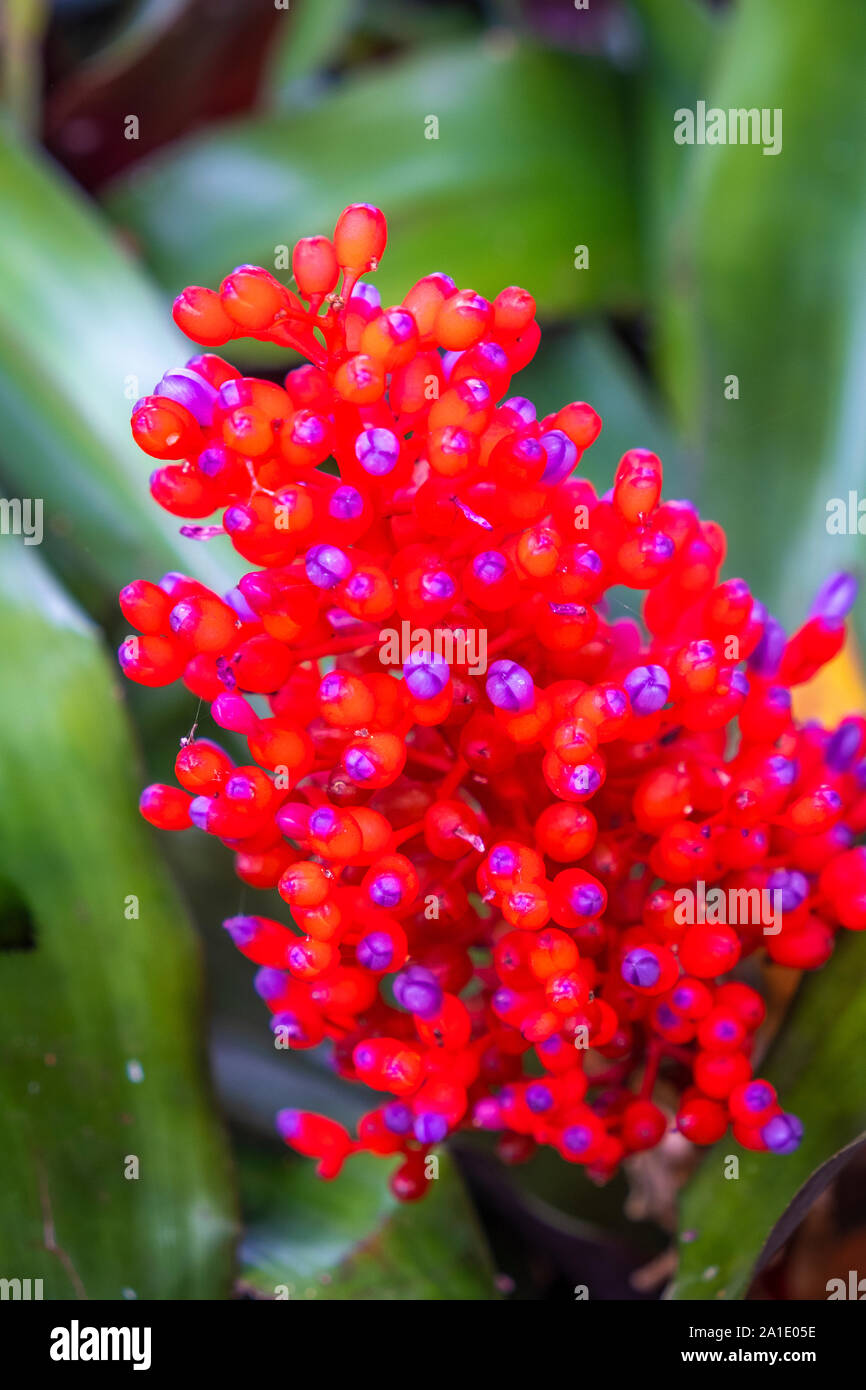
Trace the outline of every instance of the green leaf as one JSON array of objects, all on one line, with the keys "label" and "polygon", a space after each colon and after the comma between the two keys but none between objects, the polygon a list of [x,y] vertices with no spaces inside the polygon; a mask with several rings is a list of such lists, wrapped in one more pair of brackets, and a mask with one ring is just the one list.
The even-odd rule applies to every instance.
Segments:
[{"label": "green leaf", "polygon": [[[467,6],[463,0],[429,0],[407,5],[404,0],[375,0],[374,4],[368,3],[362,7],[362,33],[373,35],[390,48],[397,44],[420,46],[458,35],[462,36],[473,30],[480,30],[483,19],[472,6]],[[487,24],[495,24],[501,18],[488,7]]]},{"label": "green leaf", "polygon": [[641,24],[652,61],[651,68],[653,75],[668,80],[676,78],[691,85],[705,72],[710,63],[720,28],[720,17],[713,14],[702,0],[632,0]]},{"label": "green leaf", "polygon": [[[806,980],[782,1039],[760,1071],[777,1087],[782,1105],[800,1117],[806,1130],[800,1148],[790,1156],[745,1152],[729,1138],[712,1149],[682,1197],[680,1219],[680,1263],[671,1296],[681,1299],[743,1298],[753,1277],[756,1262],[770,1232],[799,1189],[830,1156],[853,1141],[866,1127],[866,1076],[862,1062],[866,1038],[866,1000],[862,983],[866,969],[866,936],[844,933],[835,957],[820,973]],[[732,1152],[739,1157],[739,1179],[725,1179],[725,1159]]]},{"label": "green leaf", "polygon": [[[0,1010],[4,1020],[0,1053],[0,1146],[5,1176],[0,1193],[0,1267],[8,1277],[43,1279],[45,1298],[225,1298],[230,1278],[235,1219],[225,1144],[211,1108],[199,1048],[199,960],[191,929],[136,808],[139,780],[136,759],[116,687],[97,637],[30,550],[9,539],[0,548],[0,643],[5,657],[0,693],[0,875],[3,907],[29,916],[33,948],[0,950]],[[140,1176],[124,1176],[134,1155]]]},{"label": "green leaf", "polygon": [[41,69],[41,48],[48,19],[48,0],[7,0],[3,15],[3,43],[0,49],[0,103],[19,130],[29,132],[38,129],[40,117]]},{"label": "green leaf", "polygon": [[267,1151],[243,1150],[238,1160],[246,1234],[240,1252],[239,1287],[261,1297],[297,1299],[385,1301],[491,1301],[497,1299],[493,1268],[475,1216],[451,1161],[445,1154],[439,1154],[439,1176],[420,1203],[401,1204],[388,1192],[387,1181],[395,1162],[364,1154],[352,1155],[337,1181],[323,1183],[309,1160],[277,1159]]},{"label": "green leaf", "polygon": [[661,286],[666,297],[669,283],[662,272],[672,224],[676,222],[689,164],[672,138],[674,112],[684,107],[694,108],[696,100],[705,97],[728,13],[711,13],[704,0],[633,0],[642,32],[643,62],[635,77],[637,119],[633,136],[639,174],[636,188],[641,204],[641,251],[645,263],[644,278],[650,291]]},{"label": "green leaf", "polygon": [[[276,250],[303,235],[331,231],[343,205],[357,200],[379,204],[389,219],[389,246],[376,280],[385,303],[396,302],[421,275],[445,267],[459,282],[490,296],[509,283],[528,283],[544,312],[569,313],[595,305],[630,307],[638,298],[634,215],[629,193],[620,79],[604,66],[530,49],[504,38],[437,49],[427,56],[395,62],[348,80],[311,110],[243,121],[178,145],[114,186],[108,207],[121,224],[131,230],[159,279],[174,292],[191,282],[215,285],[239,261],[274,266]],[[588,245],[590,269],[574,269],[574,246]],[[438,139],[425,139],[425,121],[434,115],[439,121]]]},{"label": "green leaf", "polygon": [[78,590],[82,573],[115,591],[134,576],[157,577],[164,569],[194,569],[197,577],[220,590],[232,586],[236,572],[227,540],[198,546],[178,536],[180,522],[160,510],[149,496],[148,477],[156,464],[135,447],[128,422],[133,401],[151,390],[164,371],[197,351],[173,330],[167,299],[162,304],[86,203],[49,163],[15,141],[9,130],[0,126],[0,201],[4,209],[4,252],[0,262],[0,411],[4,422],[0,448],[0,471],[8,495],[43,499],[46,544]]},{"label": "green leaf", "polygon": [[[857,0],[841,0],[829,10],[805,0],[745,0],[730,16],[712,82],[700,93],[709,107],[782,109],[782,150],[766,156],[758,145],[674,146],[672,111],[669,140],[686,174],[680,215],[672,220],[665,275],[654,277],[663,324],[661,360],[665,383],[695,458],[695,491],[703,507],[729,530],[729,573],[741,573],[786,623],[799,623],[822,575],[864,557],[858,535],[832,536],[827,531],[827,502],[861,486],[866,464],[866,416],[862,385],[866,368],[866,282],[862,251],[866,226],[866,91],[861,76],[866,43],[866,8]],[[727,377],[739,378],[739,399],[725,399]]]},{"label": "green leaf", "polygon": [[528,396],[536,405],[540,418],[574,400],[586,400],[602,416],[603,428],[598,439],[581,461],[579,471],[602,493],[612,487],[616,467],[623,453],[634,447],[649,447],[659,454],[665,465],[665,496],[678,496],[689,487],[682,456],[668,423],[633,361],[606,326],[591,323],[580,331],[544,334],[536,359],[516,378],[512,389]]},{"label": "green leaf", "polygon": [[756,1274],[764,1269],[794,1233],[821,1196],[833,1182],[839,1179],[848,1165],[860,1163],[866,1151],[866,1134],[862,1134],[838,1151],[818,1167],[798,1190],[772,1229],[763,1246],[755,1270]]},{"label": "green leaf", "polygon": [[298,86],[302,81],[312,77],[332,60],[344,43],[358,14],[358,0],[317,0],[316,4],[285,11],[282,16],[286,31],[276,42],[266,75],[265,92],[275,104],[290,106]]}]

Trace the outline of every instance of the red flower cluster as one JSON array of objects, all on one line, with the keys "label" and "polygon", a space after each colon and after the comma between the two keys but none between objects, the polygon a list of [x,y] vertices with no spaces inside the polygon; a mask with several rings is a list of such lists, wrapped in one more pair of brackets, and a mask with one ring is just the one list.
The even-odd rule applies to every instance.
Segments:
[{"label": "red flower cluster", "polygon": [[[331,1043],[337,1072],[389,1095],[362,1119],[356,1139],[330,1118],[283,1110],[277,1124],[286,1141],[332,1177],[354,1149],[402,1157],[391,1184],[401,1198],[422,1195],[425,1151],[463,1125],[502,1132],[501,1151],[514,1160],[545,1143],[604,1180],[626,1155],[658,1144],[670,1120],[653,1099],[660,1072],[680,1094],[676,1126],[699,1145],[732,1132],[748,1148],[791,1152],[802,1131],[749,1061],[765,1006],[754,987],[727,977],[752,952],[807,970],[828,960],[837,927],[866,928],[866,849],[851,846],[866,827],[866,719],[848,718],[834,731],[792,719],[790,691],[840,650],[855,581],[839,574],[824,586],[805,625],[789,639],[740,579],[719,580],[725,535],[686,501],[661,502],[662,462],[646,449],[629,450],[604,498],[573,473],[602,426],[592,407],[575,402],[540,421],[530,400],[506,393],[540,341],[531,294],[508,287],[491,302],[437,272],[418,281],[399,306],[383,309],[361,274],[375,269],[387,241],[383,214],[363,204],[342,213],[333,238],[305,238],[294,249],[295,294],[257,266],[235,269],[218,291],[188,288],[174,305],[179,327],[206,347],[249,336],[298,350],[309,360],[277,383],[245,377],[210,352],[169,373],[133,411],[133,432],[142,449],[165,462],[152,477],[153,497],[176,516],[222,522],[181,528],[197,538],[225,533],[253,568],[225,598],[176,573],[123,590],[121,608],[137,632],[119,650],[124,673],[147,686],[179,680],[209,704],[215,724],[248,740],[245,766],[207,738],[184,741],[175,766],[179,787],[149,786],[140,805],[148,821],[167,830],[196,826],[227,845],[246,884],[280,891],[292,924],[253,914],[225,922],[238,949],[261,967],[255,985],[292,1049]],[[613,585],[644,592],[642,623],[611,615]],[[382,625],[397,623],[411,647],[397,654]]]}]

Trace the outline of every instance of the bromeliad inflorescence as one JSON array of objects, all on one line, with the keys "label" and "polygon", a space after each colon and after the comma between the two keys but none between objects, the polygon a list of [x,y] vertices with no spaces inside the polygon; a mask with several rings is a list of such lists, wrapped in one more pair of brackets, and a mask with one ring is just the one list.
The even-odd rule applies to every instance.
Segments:
[{"label": "bromeliad inflorescence", "polygon": [[[508,390],[540,342],[532,295],[512,286],[490,301],[437,272],[417,281],[400,305],[384,309],[362,274],[376,269],[387,239],[382,212],[359,204],[341,213],[333,238],[307,237],[294,248],[295,293],[258,266],[238,267],[217,291],[190,287],[174,304],[178,326],[206,348],[250,336],[304,354],[281,385],[243,376],[213,352],[193,357],[135,405],[131,427],[142,449],[164,462],[150,484],[160,506],[189,521],[222,520],[181,529],[198,538],[224,533],[253,569],[224,597],[180,573],[128,585],[120,606],[137,632],[119,650],[125,675],[147,686],[181,681],[209,705],[214,724],[246,738],[250,761],[240,766],[210,738],[186,740],[174,765],[179,787],[151,785],[141,797],[143,815],[161,829],[195,827],[224,841],[247,885],[279,891],[292,917],[234,916],[224,924],[241,953],[260,967],[255,986],[290,1048],[330,1045],[336,1071],[381,1093],[353,1136],[332,1119],[291,1109],[277,1116],[280,1134],[330,1178],[357,1149],[400,1158],[391,1186],[404,1199],[423,1194],[425,1154],[461,1126],[501,1132],[500,1151],[513,1160],[546,1143],[602,1181],[630,1154],[657,1145],[671,1124],[699,1145],[732,1133],[746,1148],[790,1152],[802,1129],[753,1070],[754,1038],[766,1010],[758,990],[730,974],[760,949],[782,964],[814,970],[831,956],[836,928],[866,929],[866,849],[854,844],[866,827],[866,720],[852,716],[834,730],[794,721],[790,692],[839,651],[856,585],[843,574],[825,584],[806,623],[789,638],[739,579],[720,581],[725,535],[686,501],[661,501],[662,462],[643,447],[626,452],[605,497],[574,472],[602,427],[595,410],[578,401],[539,421],[531,401]],[[748,905],[770,892],[782,915],[687,913],[684,900],[718,891]],[[613,616],[608,591],[617,584],[645,592],[641,622]],[[399,660],[380,641],[384,623],[409,628],[413,645]],[[467,654],[469,632],[493,660],[481,674]],[[657,1100],[679,1094],[675,1118]]]}]

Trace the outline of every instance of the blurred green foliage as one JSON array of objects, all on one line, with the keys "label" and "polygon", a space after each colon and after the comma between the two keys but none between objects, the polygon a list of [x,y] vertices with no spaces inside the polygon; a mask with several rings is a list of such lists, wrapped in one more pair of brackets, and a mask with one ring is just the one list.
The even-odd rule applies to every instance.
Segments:
[{"label": "blurred green foliage", "polygon": [[428,1196],[418,1207],[399,1203],[382,1183],[382,1161],[369,1154],[360,1155],[349,1163],[338,1181],[323,1186],[309,1162],[296,1160],[277,1167],[268,1156],[246,1146],[239,1154],[239,1177],[247,1220],[239,1257],[239,1281],[244,1288],[270,1298],[281,1285],[280,1297],[297,1299],[387,1301],[440,1300],[494,1300],[497,1296],[494,1273],[473,1209],[447,1156],[439,1157],[439,1174]]},{"label": "blurred green foliage", "polygon": [[[256,101],[195,110],[179,79],[153,94],[152,64],[180,73],[187,57],[171,41],[198,14],[197,0],[115,6],[106,28],[78,0],[48,24],[46,126],[71,168],[86,167],[90,199],[36,147],[45,7],[18,0],[2,75],[0,321],[0,474],[7,495],[45,499],[44,564],[10,536],[0,546],[4,671],[0,711],[0,1000],[6,1019],[0,1061],[6,1179],[0,1203],[3,1270],[44,1277],[51,1297],[84,1287],[90,1296],[227,1297],[232,1286],[265,1297],[280,1283],[323,1297],[495,1298],[491,1261],[456,1173],[447,1168],[429,1205],[396,1210],[377,1164],[353,1160],[340,1187],[326,1188],[265,1137],[273,1109],[333,1095],[335,1114],[358,1104],[315,1057],[279,1069],[248,977],[216,927],[238,887],[207,846],[171,845],[205,943],[219,1107],[237,1129],[235,1178],[195,1044],[200,975],[188,918],[135,811],[136,761],[99,638],[64,594],[65,587],[116,640],[115,591],[126,579],[183,567],[222,591],[234,581],[235,556],[220,542],[194,548],[147,498],[147,464],[129,439],[129,405],[187,352],[169,321],[170,297],[188,282],[215,285],[239,261],[272,265],[276,248],[331,225],[345,202],[377,201],[388,214],[391,242],[377,281],[387,303],[422,274],[441,267],[484,293],[523,283],[537,296],[547,336],[518,385],[545,410],[575,397],[592,400],[606,421],[587,472],[604,489],[624,448],[649,444],[665,457],[667,494],[691,496],[729,531],[730,565],[791,625],[827,570],[859,562],[862,539],[827,535],[824,504],[866,478],[864,223],[866,219],[866,11],[861,0],[749,0],[712,9],[700,0],[597,0],[588,13],[526,0],[491,5],[300,0],[276,20],[257,1],[244,10],[260,37],[252,57],[210,31],[209,82],[260,56]],[[807,1142],[793,1160],[743,1156],[741,1182],[722,1182],[714,1153],[685,1198],[679,1296],[741,1296],[766,1233],[811,1168],[863,1129],[865,1085],[854,1064],[865,1039],[856,942],[816,980],[774,1058],[774,1073],[807,1123]],[[754,147],[677,147],[672,138],[674,110],[696,104],[783,108],[783,153],[771,159]],[[196,702],[168,693],[132,700],[152,777],[165,778]],[[99,138],[116,137],[116,88],[159,103],[163,129],[177,102],[176,138],[105,153],[112,180],[99,179]],[[522,1186],[564,1230],[609,1212],[587,1184],[550,1180],[542,1164]],[[239,342],[242,365],[274,370],[274,355]],[[122,1180],[124,1152],[141,1155],[141,1180]],[[239,1193],[244,1226],[238,1259],[230,1258]],[[123,919],[126,894],[140,895],[141,920]],[[589,269],[574,268],[579,245],[589,248]],[[134,1059],[145,1073],[138,1085],[124,1068]]]},{"label": "blurred green foliage", "polygon": [[[491,296],[517,276],[530,283],[542,311],[567,312],[596,307],[626,311],[638,303],[635,209],[629,198],[621,77],[605,68],[507,42],[486,45],[468,41],[350,77],[311,108],[243,120],[170,149],[113,187],[107,207],[120,224],[133,228],[147,262],[172,295],[189,283],[219,283],[227,267],[246,260],[273,267],[276,248],[333,225],[335,206],[364,200],[388,210],[389,245],[376,281],[385,303],[398,302],[423,266],[445,265],[455,278]],[[588,271],[574,272],[574,244],[592,246]],[[439,124],[436,138],[425,138],[425,123],[431,115]]]},{"label": "blurred green foliage", "polygon": [[[187,565],[190,546],[178,535],[178,524],[150,502],[147,467],[130,434],[129,416],[133,402],[151,389],[166,367],[186,351],[159,296],[82,196],[45,162],[18,141],[8,126],[0,129],[0,201],[3,207],[3,256],[0,260],[0,408],[3,416],[2,473],[9,495],[43,497],[51,548],[64,551],[60,566],[73,589],[86,577],[109,600],[130,576],[130,565],[144,564],[149,574]],[[204,581],[222,589],[234,582],[228,555],[202,548],[196,559],[196,573]]]},{"label": "blurred green foliage", "polygon": [[[786,1029],[761,1072],[775,1085],[786,1106],[801,1118],[806,1131],[797,1152],[784,1157],[741,1150],[724,1138],[707,1156],[696,1179],[688,1185],[681,1202],[680,1261],[671,1296],[688,1299],[740,1298],[745,1294],[766,1238],[799,1188],[823,1162],[866,1130],[866,1078],[862,1062],[866,1007],[863,984],[866,967],[866,940],[858,933],[841,942],[832,966],[806,982]],[[737,1177],[726,1177],[727,1158],[732,1152],[740,1159]]]},{"label": "blurred green foliage", "polygon": [[33,549],[14,549],[7,540],[0,549],[0,644],[7,655],[0,690],[0,876],[27,914],[29,949],[5,949],[0,964],[4,1039],[0,1057],[0,1137],[4,1177],[0,1231],[0,1267],[11,1276],[43,1279],[46,1298],[221,1298],[231,1289],[235,1207],[225,1142],[214,1118],[201,1055],[198,951],[179,899],[137,813],[138,767],[129,729],[98,635],[44,570]]}]

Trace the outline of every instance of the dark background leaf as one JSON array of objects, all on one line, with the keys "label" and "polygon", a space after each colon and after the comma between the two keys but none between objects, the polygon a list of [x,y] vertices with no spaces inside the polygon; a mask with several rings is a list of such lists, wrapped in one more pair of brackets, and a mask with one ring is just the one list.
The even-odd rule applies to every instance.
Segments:
[{"label": "dark background leaf", "polygon": [[[729,532],[728,572],[746,577],[787,623],[799,622],[823,574],[864,559],[860,536],[828,536],[826,503],[862,483],[866,466],[866,429],[862,385],[866,363],[866,301],[862,250],[866,228],[866,94],[860,70],[866,51],[866,8],[857,0],[842,0],[829,12],[807,0],[745,0],[733,13],[703,95],[709,106],[782,108],[782,153],[767,158],[757,146],[690,146],[677,149],[687,172],[668,235],[664,273],[649,277],[662,328],[661,375],[695,464],[695,487],[704,506]],[[739,400],[725,400],[724,383],[729,373],[739,376]]]},{"label": "dark background leaf", "polygon": [[192,567],[202,581],[225,590],[239,571],[227,542],[197,547],[179,536],[180,521],[160,511],[149,498],[148,479],[154,463],[133,442],[128,421],[134,400],[150,391],[169,366],[181,363],[195,351],[172,327],[169,304],[159,299],[66,178],[0,128],[0,200],[4,207],[4,253],[0,261],[0,408],[4,422],[0,448],[0,473],[11,496],[43,498],[46,548],[72,588],[103,616],[114,616],[116,591],[132,578]]},{"label": "dark background leaf", "polygon": [[[866,935],[844,932],[831,965],[802,984],[802,992],[780,1040],[760,1070],[777,1088],[785,1108],[799,1116],[806,1130],[798,1151],[785,1157],[742,1150],[729,1137],[710,1150],[682,1198],[680,1218],[680,1265],[671,1295],[681,1299],[741,1298],[746,1292],[767,1237],[803,1183],[832,1154],[851,1143],[866,1127],[866,1072],[862,1064],[866,1039],[866,997],[862,988],[866,963]],[[725,1179],[725,1160],[730,1153],[739,1157],[739,1178]]]},{"label": "dark background leaf", "polygon": [[[0,874],[29,914],[34,949],[0,951],[0,1009],[4,1018],[0,1059],[0,1146],[4,1155],[0,1266],[9,1277],[42,1278],[46,1298],[221,1298],[229,1287],[235,1218],[227,1151],[211,1105],[197,1033],[200,1006],[198,956],[184,910],[137,812],[137,759],[98,638],[22,543],[5,541],[0,551],[0,639],[4,653],[4,678],[0,688]],[[139,1158],[139,1178],[123,1176],[130,1154]],[[138,918],[125,916],[130,894],[138,899]]]},{"label": "dark background leaf", "polygon": [[240,1156],[240,1183],[248,1220],[240,1257],[239,1286],[260,1296],[274,1298],[277,1286],[287,1286],[290,1299],[382,1301],[432,1300],[489,1301],[498,1298],[494,1272],[476,1219],[447,1154],[439,1155],[439,1177],[431,1182],[431,1190],[419,1204],[399,1204],[386,1189],[385,1176],[395,1165],[364,1153],[351,1157],[338,1181],[322,1184],[308,1162],[272,1160],[263,1150],[246,1149]]},{"label": "dark background leaf", "polygon": [[[387,304],[400,299],[423,266],[446,265],[459,283],[493,295],[505,284],[529,281],[543,310],[570,312],[591,305],[629,307],[638,294],[634,219],[626,194],[627,160],[618,78],[598,64],[570,62],[558,55],[519,48],[505,36],[502,40],[448,47],[424,56],[391,62],[344,83],[309,111],[243,121],[175,148],[114,187],[108,205],[118,222],[129,230],[162,283],[175,294],[187,283],[217,284],[241,260],[274,266],[275,249],[313,231],[331,231],[338,212],[348,201],[371,201],[388,209],[390,245],[376,282]],[[573,247],[580,243],[590,247],[590,269],[575,271]],[[426,116],[439,117],[439,140],[424,139]]]}]

